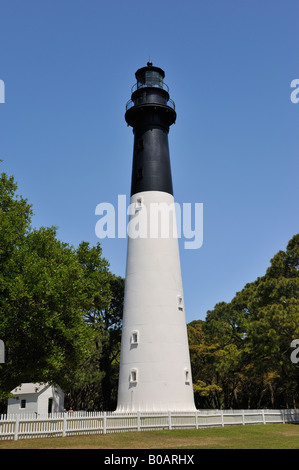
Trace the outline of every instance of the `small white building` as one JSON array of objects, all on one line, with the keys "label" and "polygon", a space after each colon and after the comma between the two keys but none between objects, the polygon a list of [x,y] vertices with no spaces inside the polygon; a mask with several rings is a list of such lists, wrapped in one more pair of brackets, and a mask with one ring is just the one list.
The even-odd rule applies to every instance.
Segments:
[{"label": "small white building", "polygon": [[11,391],[13,397],[9,398],[8,401],[7,414],[28,414],[45,415],[51,413],[64,412],[64,392],[57,386],[50,385],[49,383],[24,383]]}]

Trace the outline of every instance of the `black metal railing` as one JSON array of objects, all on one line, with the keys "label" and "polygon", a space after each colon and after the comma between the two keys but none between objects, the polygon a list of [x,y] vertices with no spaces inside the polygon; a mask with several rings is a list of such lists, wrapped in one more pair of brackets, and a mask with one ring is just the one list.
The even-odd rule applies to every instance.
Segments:
[{"label": "black metal railing", "polygon": [[[133,100],[131,98],[126,104],[126,111],[127,111],[133,107],[135,106],[135,104]],[[175,104],[173,100],[169,98],[169,99],[166,104],[168,106],[174,110],[175,110]],[[149,103],[146,102],[142,103],[138,103],[138,105],[145,105],[149,104],[154,105],[161,105],[161,103],[147,102]]]}]

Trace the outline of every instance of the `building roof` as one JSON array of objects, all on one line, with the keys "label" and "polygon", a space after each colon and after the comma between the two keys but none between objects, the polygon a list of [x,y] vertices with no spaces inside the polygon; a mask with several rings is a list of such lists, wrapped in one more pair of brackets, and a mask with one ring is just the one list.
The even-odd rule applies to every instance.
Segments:
[{"label": "building roof", "polygon": [[28,394],[32,394],[39,393],[49,386],[49,383],[23,383],[18,386],[12,390],[11,391],[12,394],[15,395]]}]

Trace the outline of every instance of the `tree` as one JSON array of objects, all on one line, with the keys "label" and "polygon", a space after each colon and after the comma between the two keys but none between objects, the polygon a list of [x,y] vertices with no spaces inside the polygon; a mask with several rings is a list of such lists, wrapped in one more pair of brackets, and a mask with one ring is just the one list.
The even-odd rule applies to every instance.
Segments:
[{"label": "tree", "polygon": [[[10,390],[21,382],[36,381],[48,381],[59,384],[64,388],[68,387],[70,376],[80,369],[91,354],[94,342],[94,332],[86,322],[84,316],[89,300],[90,289],[93,283],[88,274],[88,267],[83,265],[76,250],[67,244],[58,241],[55,227],[49,228],[31,229],[32,208],[26,200],[16,194],[17,188],[14,178],[2,173],[0,179],[0,337],[5,343],[6,363],[0,366],[0,395],[6,397]],[[105,264],[105,260],[100,261]]]},{"label": "tree", "polygon": [[[297,407],[299,402],[299,366],[290,361],[291,341],[299,337],[299,235],[295,235],[289,242],[285,251],[280,251],[271,259],[271,263],[264,276],[246,285],[229,303],[219,302],[213,310],[207,312],[206,321],[200,325],[200,333],[197,337],[190,335],[190,346],[192,367],[195,371],[195,396],[202,404],[207,405],[207,400],[202,397],[209,397],[209,403],[217,403],[217,407],[234,408],[259,407]],[[195,329],[191,323],[189,330]]]},{"label": "tree", "polygon": [[292,340],[299,337],[299,235],[295,235],[289,242],[285,252],[279,251],[271,260],[271,264],[263,277],[259,278],[253,283],[247,285],[238,297],[246,296],[247,326],[246,352],[247,356],[247,362],[252,364],[255,372],[261,379],[259,404],[267,403],[270,407],[295,406],[299,399],[299,392],[298,387],[299,381],[298,366],[294,365],[290,360],[291,351],[290,346]]},{"label": "tree", "polygon": [[[80,262],[85,269],[86,283],[87,288],[86,293],[86,301],[84,305],[84,314],[85,322],[92,328],[94,335],[94,346],[93,353],[90,357],[90,362],[84,366],[89,369],[89,384],[92,394],[89,393],[88,406],[97,409],[111,410],[115,409],[117,391],[122,317],[124,286],[124,279],[114,276],[108,269],[109,265],[107,261],[102,258],[102,250],[99,243],[94,247],[90,247],[88,243],[84,242],[79,245],[77,252],[78,258]],[[76,377],[76,388],[78,393],[78,377]],[[73,398],[76,395],[73,389]]]},{"label": "tree", "polygon": [[20,196],[16,195],[17,186],[14,180],[13,176],[8,177],[4,172],[0,176],[0,282],[4,278],[6,273],[5,264],[16,248],[23,245],[25,234],[29,233],[32,213],[32,207],[25,199]]},{"label": "tree", "polygon": [[1,381],[2,388],[7,391],[20,382],[52,381],[64,386],[66,373],[75,368],[89,352],[92,336],[91,332],[84,321],[81,304],[84,299],[83,270],[73,249],[57,240],[55,228],[42,228],[28,233],[21,244],[13,250],[10,258],[6,260],[5,266],[6,276],[2,285],[0,305],[1,309],[0,326],[0,334],[5,343],[7,360],[2,368]]},{"label": "tree", "polygon": [[78,409],[110,409],[115,405],[118,374],[118,359],[120,348],[120,331],[121,327],[124,280],[113,275],[109,269],[109,262],[103,257],[100,243],[93,247],[86,242],[81,242],[77,249],[58,240],[55,227],[35,229],[31,229],[32,208],[25,199],[16,195],[17,186],[12,178],[3,173],[0,178],[0,338],[5,342],[6,356],[6,363],[0,366],[0,398],[7,396],[10,390],[22,382],[47,382],[58,383],[66,392],[67,402]]},{"label": "tree", "polygon": [[121,343],[121,333],[124,292],[124,279],[120,277],[111,276],[110,285],[112,297],[109,307],[102,311],[101,335],[102,339],[102,352],[100,360],[100,365],[101,369],[104,373],[101,383],[102,384],[103,402],[103,409],[108,410],[114,410],[116,406],[119,368],[119,362]]},{"label": "tree", "polygon": [[221,408],[221,399],[222,389],[218,382],[217,372],[215,368],[215,363],[217,360],[217,352],[218,344],[212,343],[208,344],[204,332],[204,322],[199,320],[200,321],[194,321],[187,325],[188,336],[190,352],[190,358],[192,370],[193,385],[195,402],[197,408]]},{"label": "tree", "polygon": [[[192,353],[197,346],[197,360],[191,352],[191,363],[193,358],[197,363],[195,376],[197,379],[194,385],[195,397],[198,403],[201,403],[201,407],[205,407],[209,401],[210,407],[223,408],[239,407],[239,393],[243,372],[243,365],[241,355],[244,333],[241,318],[231,304],[221,302],[215,305],[214,311],[208,311],[206,321],[201,323],[200,344],[194,346],[191,335],[190,348]],[[194,360],[191,368],[195,369]]]}]

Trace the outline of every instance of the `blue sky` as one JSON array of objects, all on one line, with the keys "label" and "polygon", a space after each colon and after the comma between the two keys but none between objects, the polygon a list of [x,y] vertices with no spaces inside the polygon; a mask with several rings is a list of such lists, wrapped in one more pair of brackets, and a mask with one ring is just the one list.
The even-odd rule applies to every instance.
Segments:
[{"label": "blue sky", "polygon": [[76,246],[83,240],[94,244],[101,240],[104,256],[110,261],[111,272],[125,276],[126,239],[98,239],[95,234],[95,208],[101,201],[116,204],[118,194],[126,194],[129,199],[133,140],[132,130],[125,123],[124,112],[137,69],[145,65],[149,58],[166,72],[165,82],[169,85],[171,97],[176,102],[177,120],[169,135],[174,191],[176,202],[204,203],[204,242],[199,250],[185,250],[180,239],[181,259],[187,321],[205,318],[206,312],[220,301],[230,301],[245,284],[264,274],[273,255],[279,250],[284,250],[288,241],[298,231],[298,187],[299,105],[290,101],[290,82],[299,77],[298,47],[299,41],[298,15],[299,5],[296,0],[183,0],[122,1],[80,0],[0,0],[0,78],[5,82],[5,103],[0,105],[0,146],[1,170],[14,175],[21,194],[34,205],[34,227],[56,225],[59,239]]}]

